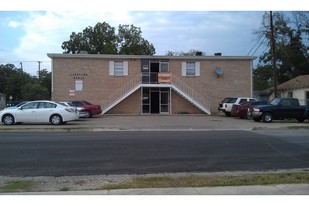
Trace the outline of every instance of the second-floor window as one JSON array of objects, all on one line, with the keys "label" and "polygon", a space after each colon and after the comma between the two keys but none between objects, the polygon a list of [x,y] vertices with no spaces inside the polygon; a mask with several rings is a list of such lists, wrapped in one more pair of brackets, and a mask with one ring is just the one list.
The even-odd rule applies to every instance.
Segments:
[{"label": "second-floor window", "polygon": [[200,62],[182,62],[182,76],[194,77],[195,76],[200,76]]},{"label": "second-floor window", "polygon": [[110,61],[109,64],[109,74],[115,76],[127,76],[128,74],[128,62],[126,61]]}]

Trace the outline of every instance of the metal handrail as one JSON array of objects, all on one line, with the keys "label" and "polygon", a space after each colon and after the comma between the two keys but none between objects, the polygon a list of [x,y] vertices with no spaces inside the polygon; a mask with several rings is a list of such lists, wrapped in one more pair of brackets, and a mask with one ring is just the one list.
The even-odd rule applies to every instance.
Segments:
[{"label": "metal handrail", "polygon": [[141,84],[141,76],[137,75],[130,81],[125,84],[110,95],[105,99],[103,101],[102,107],[105,108],[106,108],[112,104],[117,101],[123,96],[135,87]]},{"label": "metal handrail", "polygon": [[195,101],[201,105],[209,111],[210,111],[210,101],[207,99],[202,95],[195,90],[190,86],[175,75],[173,75],[172,78],[172,84],[174,85],[183,92],[189,96]]}]

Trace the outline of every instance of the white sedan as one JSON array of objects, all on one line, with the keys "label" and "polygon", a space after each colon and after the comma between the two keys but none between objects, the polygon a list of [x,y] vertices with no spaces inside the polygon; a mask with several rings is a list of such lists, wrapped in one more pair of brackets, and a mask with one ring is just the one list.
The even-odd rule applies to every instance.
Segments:
[{"label": "white sedan", "polygon": [[79,119],[79,114],[76,108],[64,106],[58,103],[51,101],[46,101],[41,100],[37,101],[31,101],[18,107],[7,108],[7,109],[0,111],[0,120],[6,125],[12,125],[16,123],[50,123],[54,125],[64,124],[69,121],[73,121]]}]

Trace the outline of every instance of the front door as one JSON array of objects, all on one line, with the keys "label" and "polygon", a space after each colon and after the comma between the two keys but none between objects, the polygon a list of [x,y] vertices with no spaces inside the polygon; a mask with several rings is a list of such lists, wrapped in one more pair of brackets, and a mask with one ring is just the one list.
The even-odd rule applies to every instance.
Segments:
[{"label": "front door", "polygon": [[150,94],[151,100],[151,114],[159,114],[160,112],[160,101],[159,103],[160,95],[160,91],[158,90],[151,90],[151,96]]},{"label": "front door", "polygon": [[147,88],[142,88],[142,113],[145,114],[169,114],[170,97],[170,88],[149,88],[145,87]]}]

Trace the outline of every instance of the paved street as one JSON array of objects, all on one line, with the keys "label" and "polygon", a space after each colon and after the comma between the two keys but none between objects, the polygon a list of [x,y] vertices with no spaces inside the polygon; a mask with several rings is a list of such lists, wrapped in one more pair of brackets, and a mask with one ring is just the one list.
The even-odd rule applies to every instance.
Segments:
[{"label": "paved street", "polygon": [[[98,165],[103,166],[100,172],[107,173],[111,172],[111,168],[120,167],[133,173],[135,166],[143,162],[145,167],[135,172],[144,172],[153,168],[160,169],[160,166],[170,166],[179,161],[178,170],[185,171],[193,165],[201,166],[193,169],[197,171],[207,170],[213,175],[213,170],[208,168],[216,168],[220,170],[234,169],[230,166],[249,168],[253,170],[264,167],[271,171],[274,167],[289,168],[293,171],[297,167],[301,171],[308,171],[308,137],[309,122],[299,123],[293,120],[275,121],[271,124],[259,123],[252,121],[230,118],[221,115],[215,116],[192,115],[176,116],[106,116],[87,119],[83,119],[60,126],[53,126],[48,124],[34,125],[23,125],[6,126],[0,123],[0,170],[2,175],[7,174],[12,177],[1,176],[6,179],[24,179],[23,175],[34,175],[38,174],[57,175],[67,183],[66,177],[60,174],[79,170],[78,165],[83,166],[82,173],[92,174],[96,169]],[[31,193],[32,194],[70,195],[93,194],[143,195],[164,194],[173,195],[202,194],[237,194],[241,195],[250,194],[256,195],[293,194],[309,194],[308,184],[300,185],[249,186],[241,187],[189,188],[162,188],[109,191],[98,191],[88,192],[82,191]],[[173,163],[160,164],[162,154]],[[129,163],[133,165],[130,171],[125,164],[128,157],[133,158]],[[78,173],[76,177],[88,178],[92,180],[94,176],[90,175],[82,176]],[[129,156],[126,149],[129,144],[132,148]],[[114,159],[108,159],[108,154],[114,153]],[[174,133],[168,137],[161,134]],[[200,134],[192,138],[192,133]],[[117,163],[107,164],[108,160]],[[156,134],[153,138],[148,134]],[[16,194],[31,194],[29,193],[12,193]],[[132,134],[124,137],[123,134]],[[140,152],[146,153],[144,157]],[[121,133],[122,139],[118,138]],[[102,152],[103,148],[107,152]],[[168,156],[166,152],[171,152]],[[190,162],[196,158],[195,162]],[[150,160],[154,164],[149,164]],[[101,165],[96,163],[101,161]]]},{"label": "paved street", "polygon": [[309,144],[307,130],[298,130],[297,135],[291,133],[287,136],[280,136],[287,133],[279,130],[269,135],[267,130],[251,131],[233,130],[229,131],[183,131],[179,132],[173,131],[125,131],[65,133],[61,132],[47,133],[32,132],[26,133],[2,133],[0,140],[0,176],[56,176],[118,174],[176,173],[181,172],[211,172],[234,171],[257,171],[302,168],[309,168]]}]

